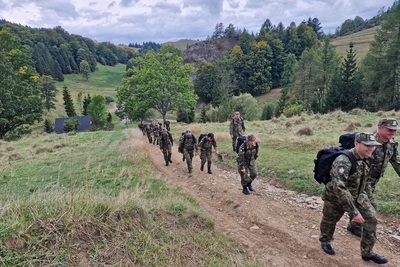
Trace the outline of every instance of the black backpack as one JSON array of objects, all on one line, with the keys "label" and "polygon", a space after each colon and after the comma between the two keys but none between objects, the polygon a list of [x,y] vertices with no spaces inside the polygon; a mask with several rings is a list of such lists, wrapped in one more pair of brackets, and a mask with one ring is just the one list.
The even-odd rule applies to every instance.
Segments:
[{"label": "black backpack", "polygon": [[331,166],[333,162],[339,155],[343,154],[347,156],[350,160],[352,165],[349,175],[355,174],[357,164],[356,160],[353,154],[349,150],[342,147],[331,147],[322,149],[317,153],[317,157],[314,161],[314,178],[317,182],[321,183],[326,184],[331,181],[330,172]]},{"label": "black backpack", "polygon": [[240,152],[239,151],[240,146],[246,141],[246,136],[242,136],[244,135],[240,136],[237,138],[236,150],[235,148],[236,153]]},{"label": "black backpack", "polygon": [[356,136],[357,132],[352,132],[354,133],[350,133],[342,134],[339,138],[339,140],[340,146],[346,149],[350,149],[354,147],[355,138],[355,134]]},{"label": "black backpack", "polygon": [[200,134],[198,141],[198,145],[204,137],[207,137],[207,134]]}]

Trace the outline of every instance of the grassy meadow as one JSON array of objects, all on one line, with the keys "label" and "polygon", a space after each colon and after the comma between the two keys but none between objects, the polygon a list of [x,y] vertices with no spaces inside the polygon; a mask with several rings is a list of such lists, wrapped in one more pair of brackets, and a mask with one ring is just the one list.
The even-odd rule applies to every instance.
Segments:
[{"label": "grassy meadow", "polygon": [[367,53],[369,49],[369,44],[374,40],[374,36],[379,26],[371,28],[352,34],[345,36],[332,39],[332,44],[335,48],[337,53],[343,57],[346,57],[350,42],[354,42],[354,50],[356,51],[358,63],[364,58]]},{"label": "grassy meadow", "polygon": [[262,266],[250,260],[242,247],[214,229],[213,222],[190,196],[184,194],[177,188],[155,178],[154,168],[140,144],[133,144],[129,130],[104,132],[85,132],[74,135],[65,135],[45,134],[27,137],[15,142],[0,142],[1,221],[0,226],[1,266],[105,266],[186,266],[193,264],[199,266]]}]

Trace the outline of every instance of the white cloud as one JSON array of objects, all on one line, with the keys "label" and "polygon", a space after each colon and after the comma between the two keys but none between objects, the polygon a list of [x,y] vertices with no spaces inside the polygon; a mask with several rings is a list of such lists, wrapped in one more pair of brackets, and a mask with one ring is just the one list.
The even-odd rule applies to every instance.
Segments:
[{"label": "white cloud", "polygon": [[223,23],[225,27],[232,23],[235,27],[257,33],[264,21],[268,19],[276,26],[280,21],[286,26],[295,21],[296,25],[309,18],[318,18],[325,33],[331,33],[347,19],[353,19],[357,16],[368,19],[376,15],[381,7],[385,6],[385,10],[393,5],[394,0],[365,0],[361,3],[357,0],[156,0],[152,1],[144,0],[98,0],[87,2],[79,0],[0,0],[0,19],[33,27],[39,27],[52,28],[56,26],[60,26],[70,33],[80,35],[100,41],[110,41],[117,44],[121,43],[126,44],[134,42],[140,43],[150,41],[162,43],[163,42],[187,38],[196,39],[203,39],[211,35],[217,23]]}]

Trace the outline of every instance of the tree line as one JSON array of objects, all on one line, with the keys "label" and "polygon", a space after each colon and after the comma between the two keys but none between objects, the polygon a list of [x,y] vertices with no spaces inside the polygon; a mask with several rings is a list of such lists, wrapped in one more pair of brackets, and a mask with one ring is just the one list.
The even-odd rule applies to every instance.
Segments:
[{"label": "tree line", "polygon": [[81,61],[86,61],[91,72],[95,71],[97,62],[109,66],[115,66],[117,63],[126,64],[130,58],[134,57],[135,50],[127,46],[117,46],[109,42],[105,42],[97,43],[92,39],[69,33],[59,26],[52,29],[42,28],[33,28],[8,22],[4,20],[0,20],[0,29],[11,33],[17,37],[20,43],[32,56],[32,65],[39,75],[46,75],[50,76],[57,81],[64,81],[64,74],[74,74],[81,73],[80,67]]}]

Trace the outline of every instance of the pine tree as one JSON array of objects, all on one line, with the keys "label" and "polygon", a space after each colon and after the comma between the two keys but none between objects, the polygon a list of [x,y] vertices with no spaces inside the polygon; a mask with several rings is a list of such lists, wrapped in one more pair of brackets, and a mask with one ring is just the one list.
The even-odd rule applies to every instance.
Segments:
[{"label": "pine tree", "polygon": [[53,132],[53,128],[51,124],[49,119],[46,118],[44,121],[44,131],[47,133],[51,133]]},{"label": "pine tree", "polygon": [[63,88],[63,95],[64,105],[65,111],[68,117],[71,117],[76,116],[76,112],[75,112],[72,98],[68,89],[65,85]]},{"label": "pine tree", "polygon": [[91,101],[91,97],[89,93],[86,98],[86,96],[85,95],[83,102],[82,115],[86,116],[88,115],[88,111],[87,110],[89,105]]},{"label": "pine tree", "polygon": [[209,120],[206,114],[206,109],[204,106],[201,111],[200,118],[200,123],[206,123],[208,120],[209,122]]}]

